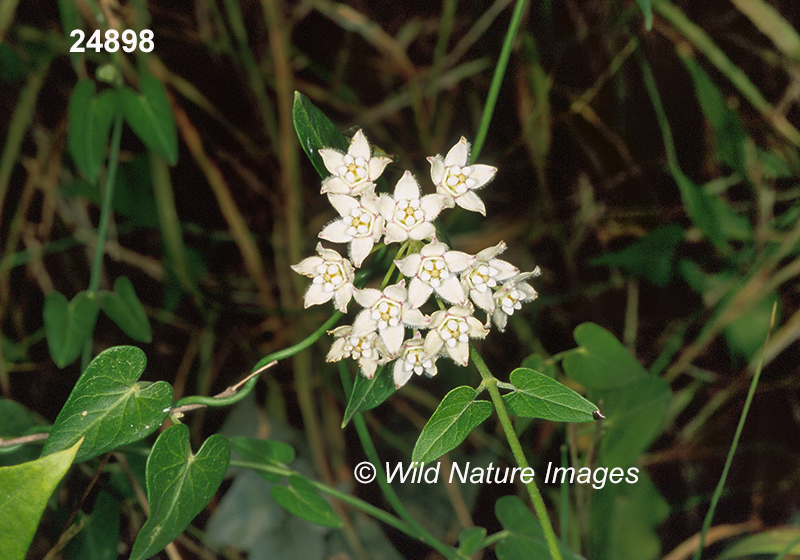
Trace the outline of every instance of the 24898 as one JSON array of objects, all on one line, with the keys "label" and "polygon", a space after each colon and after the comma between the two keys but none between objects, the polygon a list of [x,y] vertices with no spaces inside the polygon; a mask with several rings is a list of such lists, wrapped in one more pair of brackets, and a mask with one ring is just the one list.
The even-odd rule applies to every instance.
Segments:
[{"label": "24898", "polygon": [[[153,52],[154,46],[153,39],[154,35],[152,31],[148,29],[142,30],[137,37],[136,31],[128,29],[122,32],[121,37],[119,32],[113,29],[105,30],[104,41],[100,30],[95,30],[92,34],[87,42],[85,48],[82,44],[85,38],[85,33],[79,29],[75,29],[70,34],[71,37],[77,37],[77,41],[71,47],[70,52],[85,52],[86,48],[94,48],[97,53],[103,50],[110,52],[116,52],[121,47],[124,52],[130,53],[137,49],[145,53]],[[121,39],[122,46],[119,44]]]}]

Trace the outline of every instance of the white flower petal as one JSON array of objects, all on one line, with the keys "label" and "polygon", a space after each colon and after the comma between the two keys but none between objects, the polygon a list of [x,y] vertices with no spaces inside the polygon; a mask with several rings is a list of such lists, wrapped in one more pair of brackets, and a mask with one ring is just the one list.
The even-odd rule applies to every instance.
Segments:
[{"label": "white flower petal", "polygon": [[373,378],[377,368],[377,360],[371,359],[365,359],[363,358],[359,360],[359,365],[364,376],[369,379]]},{"label": "white flower petal", "polygon": [[498,168],[492,166],[480,164],[476,164],[471,166],[470,165],[471,171],[468,178],[475,181],[475,185],[470,188],[474,189],[480,188],[485,185],[494,178]]},{"label": "white flower petal", "polygon": [[386,157],[374,157],[369,160],[368,165],[369,176],[370,180],[374,180],[378,178],[382,173],[387,165],[391,162],[391,159]]},{"label": "white flower petal", "polygon": [[426,219],[431,220],[435,219],[439,214],[445,205],[445,197],[437,194],[429,194],[420,198],[420,207],[423,211],[425,213]]},{"label": "white flower petal", "polygon": [[469,347],[468,343],[462,342],[457,342],[452,346],[448,345],[444,345],[445,350],[451,359],[461,366],[467,366],[469,361]]},{"label": "white flower petal", "polygon": [[421,263],[422,258],[419,253],[414,253],[404,258],[405,259],[394,261],[401,273],[407,277],[413,277],[416,275]]},{"label": "white flower petal", "polygon": [[406,281],[402,280],[395,284],[386,287],[383,292],[384,295],[394,301],[400,304],[406,300],[407,296],[407,291],[405,287],[405,282]]},{"label": "white flower petal", "polygon": [[439,185],[443,182],[445,173],[445,163],[443,158],[439,155],[433,157],[429,157],[428,160],[431,165],[431,176],[432,180],[435,185]]},{"label": "white flower petal", "polygon": [[371,307],[380,299],[382,295],[381,291],[373,288],[365,288],[363,289],[356,289],[354,292],[354,298],[362,307],[367,308]]},{"label": "white flower petal", "polygon": [[419,186],[416,180],[410,171],[406,171],[397,184],[395,188],[394,195],[395,200],[407,200],[418,199],[420,194]]},{"label": "white flower petal", "polygon": [[414,277],[409,284],[408,301],[412,308],[417,308],[425,303],[433,292],[433,288],[428,284],[416,277]]},{"label": "white flower petal", "polygon": [[494,299],[490,290],[483,292],[476,290],[470,290],[469,295],[473,302],[480,308],[488,313],[492,313],[494,310]]},{"label": "white flower petal", "polygon": [[508,262],[498,259],[491,259],[488,264],[490,267],[498,271],[496,275],[492,276],[498,281],[504,281],[519,274],[519,269]]},{"label": "white flower petal", "polygon": [[394,363],[393,374],[393,378],[396,388],[400,388],[407,383],[413,373],[413,369],[406,370],[404,367],[405,362],[401,359],[399,359]]},{"label": "white flower petal", "polygon": [[361,337],[371,332],[375,332],[377,329],[377,324],[376,320],[372,318],[368,309],[365,309],[357,315],[354,321],[351,334],[354,336]]},{"label": "white flower petal", "polygon": [[410,232],[406,229],[399,225],[395,221],[391,221],[386,224],[384,231],[385,237],[384,241],[386,244],[405,241],[409,238]]},{"label": "white flower petal", "polygon": [[328,302],[333,296],[333,292],[331,291],[326,292],[321,284],[312,283],[306,291],[304,299],[304,307],[307,308],[313,305],[319,305]]},{"label": "white flower petal", "polygon": [[[455,276],[450,276],[442,282],[440,286],[435,290],[446,302],[462,305],[466,304],[466,297],[463,289],[457,277]],[[413,288],[413,280],[411,286]]]},{"label": "white flower petal", "polygon": [[475,257],[466,253],[458,251],[448,251],[443,256],[446,264],[451,272],[461,272],[469,268],[475,260]]},{"label": "white flower petal", "polygon": [[356,267],[360,267],[364,260],[370,253],[374,245],[374,241],[372,237],[359,237],[353,239],[350,246],[352,262]]},{"label": "white flower petal", "polygon": [[345,217],[349,217],[353,210],[359,209],[361,205],[357,199],[344,194],[329,194],[328,197],[329,201],[341,216]]},{"label": "white flower petal", "polygon": [[449,151],[444,160],[444,164],[449,167],[455,165],[464,167],[467,164],[469,156],[470,144],[464,137],[461,137],[460,141]]},{"label": "white flower petal", "polygon": [[350,146],[347,153],[355,158],[360,157],[366,160],[370,159],[371,153],[369,144],[362,130],[359,129],[352,138]]},{"label": "white flower petal", "polygon": [[429,328],[429,319],[425,316],[417,308],[404,308],[403,315],[403,322],[409,326],[419,328]]},{"label": "white flower petal", "polygon": [[353,237],[347,233],[349,224],[340,219],[332,222],[325,226],[318,236],[322,239],[337,243],[349,243]]},{"label": "white flower petal", "polygon": [[343,313],[347,313],[347,306],[353,295],[353,285],[349,283],[334,291],[334,307]]},{"label": "white flower petal", "polygon": [[484,204],[480,197],[472,191],[468,191],[455,199],[456,204],[467,210],[471,211],[478,212],[485,216],[486,212]]},{"label": "white flower petal", "polygon": [[430,330],[425,339],[423,347],[425,352],[428,356],[435,356],[439,354],[444,344],[444,342],[438,331],[434,329],[435,330]]},{"label": "white flower petal", "polygon": [[318,150],[319,155],[321,156],[326,167],[331,173],[336,174],[338,168],[344,165],[344,154],[336,150],[328,148],[322,148]]},{"label": "white flower petal", "polygon": [[316,275],[318,266],[324,263],[324,260],[318,256],[313,256],[302,260],[301,262],[295,265],[291,265],[291,269],[297,273],[307,276],[312,277]]},{"label": "white flower petal", "polygon": [[388,327],[381,330],[380,335],[386,346],[390,354],[394,355],[398,352],[403,342],[405,330],[402,324],[394,327]]},{"label": "white flower petal", "polygon": [[479,261],[487,262],[506,250],[507,246],[506,246],[505,242],[501,241],[497,245],[481,250],[476,256]]},{"label": "white flower petal", "polygon": [[435,228],[433,224],[429,222],[421,222],[415,226],[407,232],[408,237],[414,240],[419,241],[433,238],[435,235]]}]

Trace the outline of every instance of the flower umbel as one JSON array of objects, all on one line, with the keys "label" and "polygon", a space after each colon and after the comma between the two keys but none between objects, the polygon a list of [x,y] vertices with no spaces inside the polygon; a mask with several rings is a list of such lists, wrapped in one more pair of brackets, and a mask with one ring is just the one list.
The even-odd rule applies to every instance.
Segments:
[{"label": "flower umbel", "polygon": [[431,165],[431,177],[437,188],[437,192],[447,197],[448,206],[458,205],[468,210],[478,212],[485,216],[485,207],[482,201],[474,191],[488,183],[494,176],[497,170],[495,167],[481,164],[468,165],[470,145],[463,136],[460,141],[447,154],[443,159],[440,155],[427,158]]},{"label": "flower umbel", "polygon": [[346,314],[348,304],[353,294],[354,269],[350,262],[342,257],[338,252],[323,247],[319,242],[316,248],[319,255],[310,257],[291,267],[295,272],[313,278],[312,283],[305,293],[304,304],[305,308],[327,302],[333,298],[335,308]]},{"label": "flower umbel", "polygon": [[527,302],[535,300],[538,296],[537,292],[528,284],[524,281],[529,278],[540,274],[538,267],[533,272],[521,273],[506,282],[494,295],[495,306],[492,318],[501,332],[505,330],[508,317],[513,315],[514,311],[521,309],[521,304]]},{"label": "flower umbel", "polygon": [[321,193],[340,194],[355,196],[360,194],[370,187],[374,186],[374,182],[382,173],[385,167],[391,160],[385,157],[372,157],[370,147],[362,131],[358,130],[353,137],[347,153],[343,154],[336,150],[328,148],[319,149],[319,153],[326,167],[333,175],[322,182]]},{"label": "flower umbel", "polygon": [[498,287],[501,283],[518,274],[520,270],[504,260],[494,258],[506,249],[506,245],[503,241],[496,245],[483,250],[478,253],[470,269],[461,274],[461,281],[464,288],[472,300],[478,307],[491,314],[495,308],[492,289]]}]

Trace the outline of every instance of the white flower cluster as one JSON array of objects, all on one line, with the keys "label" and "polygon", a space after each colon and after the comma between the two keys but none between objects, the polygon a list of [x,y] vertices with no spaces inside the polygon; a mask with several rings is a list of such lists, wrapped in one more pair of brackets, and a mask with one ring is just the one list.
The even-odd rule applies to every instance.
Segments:
[{"label": "white flower cluster", "polygon": [[[516,267],[496,257],[506,248],[503,242],[473,255],[451,250],[437,239],[433,222],[442,210],[456,205],[485,215],[484,204],[475,192],[493,178],[497,168],[486,165],[468,165],[470,145],[463,136],[444,158],[439,155],[428,158],[437,193],[421,196],[419,184],[409,171],[398,182],[392,195],[375,193],[375,182],[390,161],[387,157],[374,157],[363,133],[359,130],[354,136],[346,155],[330,148],[318,151],[331,175],[323,181],[321,189],[341,217],[323,228],[318,237],[331,242],[349,244],[349,260],[318,243],[316,256],[306,258],[291,269],[313,279],[305,295],[305,308],[333,300],[336,309],[345,313],[352,298],[362,307],[352,325],[341,326],[330,331],[335,338],[327,357],[328,361],[337,361],[347,357],[357,360],[364,375],[372,379],[379,364],[394,362],[393,376],[396,387],[404,385],[414,373],[432,376],[437,373],[436,360],[443,355],[466,367],[469,357],[469,338],[485,338],[492,321],[503,331],[510,316],[525,302],[534,300],[538,294],[526,281],[539,272],[521,273]],[[357,289],[353,284],[355,268],[359,268],[382,237],[385,244],[413,241],[428,243],[394,264],[406,278],[381,290],[371,288]],[[449,306],[425,316],[420,309],[433,294]],[[474,305],[488,314],[485,326],[474,315]],[[412,338],[406,338],[406,329],[413,329]],[[421,329],[429,331],[423,339]]]}]

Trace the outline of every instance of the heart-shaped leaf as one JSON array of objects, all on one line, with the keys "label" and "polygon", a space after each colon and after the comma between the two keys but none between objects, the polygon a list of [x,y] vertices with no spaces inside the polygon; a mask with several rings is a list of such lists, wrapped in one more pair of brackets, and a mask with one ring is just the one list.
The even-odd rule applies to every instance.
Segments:
[{"label": "heart-shaped leaf", "polygon": [[[275,441],[246,437],[233,437],[228,440],[232,450],[240,456],[242,460],[262,465],[281,466],[289,463],[293,461],[295,457],[295,450],[289,445],[279,441]],[[283,477],[277,474],[264,472],[259,470],[258,474],[270,482],[278,482]]]},{"label": "heart-shaped leaf", "polygon": [[314,106],[308,98],[299,92],[295,92],[293,111],[293,121],[298,138],[304,150],[321,177],[325,178],[331,175],[318,152],[320,148],[332,148],[344,152],[348,151],[349,141],[327,117],[318,109]]},{"label": "heart-shaped leaf", "polygon": [[488,401],[475,401],[476,392],[473,388],[466,386],[461,386],[450,391],[443,399],[423,429],[412,452],[412,461],[421,462],[431,462],[458,446],[469,434],[473,429],[487,419],[493,411],[493,405]]},{"label": "heart-shaped leaf", "polygon": [[73,89],[68,106],[68,148],[77,168],[89,182],[94,182],[105,158],[111,126],[118,107],[116,91],[110,88],[97,95],[94,81],[87,79],[79,81]]},{"label": "heart-shaped leaf", "polygon": [[230,449],[226,438],[217,434],[210,436],[203,444],[197,454],[192,454],[189,444],[189,427],[178,423],[164,431],[156,441],[147,462],[147,487],[150,515],[136,538],[130,560],[142,560],[156,554],[179,535],[208,503],[216,492],[222,481],[230,460]]},{"label": "heart-shaped leaf", "polygon": [[597,407],[574,391],[555,380],[545,375],[530,369],[518,368],[511,373],[510,377],[511,383],[518,389],[502,396],[510,414],[530,418],[540,418],[560,422],[588,422],[593,420],[593,414]]},{"label": "heart-shaped leaf", "polygon": [[46,504],[57,485],[71,465],[80,445],[79,441],[68,449],[36,460],[9,467],[0,467],[0,549],[5,560],[23,560],[38,525]]},{"label": "heart-shaped leaf", "polygon": [[97,300],[88,292],[84,291],[79,293],[69,302],[60,292],[53,291],[46,296],[43,315],[46,336],[51,356],[58,367],[63,368],[75,361],[79,356],[85,342],[91,335],[94,329],[98,311]]},{"label": "heart-shaped leaf", "polygon": [[169,411],[173,396],[172,387],[166,382],[137,382],[145,367],[146,359],[144,352],[138,348],[130,346],[109,348],[94,358],[77,382],[55,422],[42,452],[43,456],[72,446],[83,435],[86,439],[75,460],[84,461],[120,446],[140,440],[156,430],[163,422]]},{"label": "heart-shaped leaf", "polygon": [[118,277],[114,284],[114,291],[100,291],[99,296],[100,304],[103,310],[128,336],[140,342],[148,343],[152,342],[152,331],[145,311],[135,292],[133,285],[127,277]]},{"label": "heart-shaped leaf", "polygon": [[396,389],[391,368],[380,366],[371,380],[359,373],[356,378],[344,416],[342,424],[343,429],[356,413],[365,411],[376,407],[386,400]]},{"label": "heart-shaped leaf", "polygon": [[566,354],[563,360],[563,367],[569,377],[588,388],[607,389],[624,386],[648,375],[641,365],[617,339],[614,335],[596,324],[587,322],[576,327],[574,331],[574,338],[580,347]]},{"label": "heart-shaped leaf", "polygon": [[606,419],[604,423],[605,432],[600,446],[599,461],[604,467],[618,467],[625,468],[631,465],[635,460],[650,444],[661,431],[672,394],[669,386],[663,379],[656,377],[647,377],[622,388],[598,392],[597,396],[603,400]]},{"label": "heart-shaped leaf", "polygon": [[342,526],[342,522],[328,503],[319,494],[312,484],[306,479],[300,475],[293,474],[289,478],[289,487],[275,485],[270,489],[270,493],[277,502],[291,513],[310,522],[327,527],[337,528]]},{"label": "heart-shaped leaf", "polygon": [[174,117],[165,88],[161,82],[153,76],[143,75],[140,79],[140,94],[126,86],[119,91],[120,105],[127,123],[140,139],[149,149],[165,158],[172,166],[177,162],[178,152],[177,132]]}]

